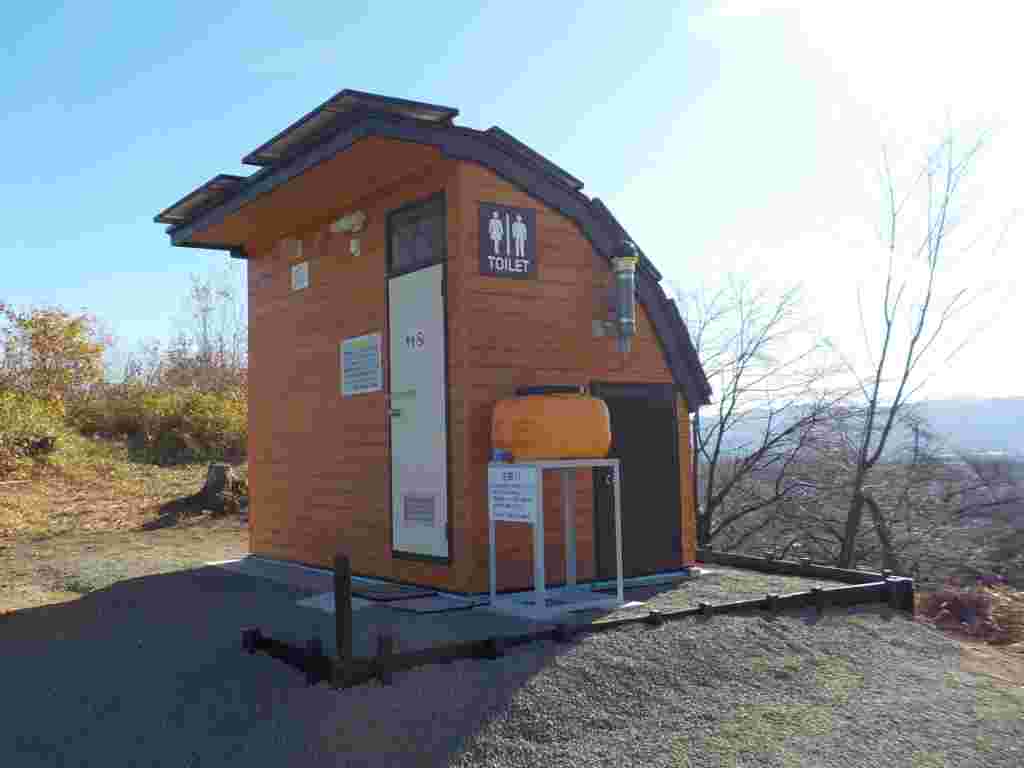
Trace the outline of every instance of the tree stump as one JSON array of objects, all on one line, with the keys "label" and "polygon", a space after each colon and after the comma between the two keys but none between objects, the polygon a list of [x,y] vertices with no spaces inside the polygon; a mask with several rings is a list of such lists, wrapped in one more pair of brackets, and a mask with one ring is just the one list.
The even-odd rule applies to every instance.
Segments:
[{"label": "tree stump", "polygon": [[204,486],[197,496],[204,508],[216,513],[224,514],[232,512],[239,512],[240,508],[239,499],[235,492],[238,480],[231,466],[225,463],[211,463],[208,468],[207,476]]}]

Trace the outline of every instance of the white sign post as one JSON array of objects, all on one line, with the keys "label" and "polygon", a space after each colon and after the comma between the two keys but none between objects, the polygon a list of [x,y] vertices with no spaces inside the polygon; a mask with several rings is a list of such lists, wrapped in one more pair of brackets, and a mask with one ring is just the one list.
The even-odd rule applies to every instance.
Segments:
[{"label": "white sign post", "polygon": [[543,510],[539,501],[542,497],[542,471],[536,467],[519,465],[489,465],[488,472],[490,595],[492,605],[496,596],[496,521],[533,523],[535,562],[535,583],[539,600],[544,596],[544,575],[543,546],[538,546],[538,536],[543,542]]},{"label": "white sign post", "polygon": [[[566,583],[569,588],[576,587],[576,543],[573,474],[577,469],[603,467],[611,469],[614,488],[614,517],[616,560],[616,599],[620,606],[624,601],[622,568],[620,494],[621,473],[618,459],[570,459],[566,460],[542,460],[516,464],[490,463],[488,468],[489,534],[489,578],[490,606],[496,607],[496,521],[527,523],[533,525],[534,599],[530,613],[535,619],[558,612],[547,606],[545,581],[544,536],[543,472],[547,469],[559,471],[562,476],[562,504],[565,529],[566,564]],[[608,603],[609,598],[599,598],[588,602],[594,606]],[[589,603],[575,602],[573,610],[586,607]]]}]

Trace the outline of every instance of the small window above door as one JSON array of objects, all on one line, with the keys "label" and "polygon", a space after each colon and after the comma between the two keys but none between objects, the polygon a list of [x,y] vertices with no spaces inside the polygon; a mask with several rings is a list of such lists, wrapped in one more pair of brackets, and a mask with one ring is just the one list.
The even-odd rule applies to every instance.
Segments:
[{"label": "small window above door", "polygon": [[392,212],[388,220],[388,273],[393,276],[416,270],[445,260],[447,239],[445,197],[442,193],[423,201]]}]

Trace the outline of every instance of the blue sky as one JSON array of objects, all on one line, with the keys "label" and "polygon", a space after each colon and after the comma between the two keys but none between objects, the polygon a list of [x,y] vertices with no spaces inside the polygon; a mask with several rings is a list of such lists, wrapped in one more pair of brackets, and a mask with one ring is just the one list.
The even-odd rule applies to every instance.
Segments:
[{"label": "blue sky", "polygon": [[[802,10],[788,3],[384,3],[179,3],[155,9],[142,3],[18,4],[9,9],[0,36],[0,141],[8,154],[0,181],[0,299],[23,305],[54,304],[99,315],[128,350],[142,338],[167,338],[179,320],[190,273],[228,266],[224,253],[172,248],[152,215],[217,172],[249,173],[238,158],[344,86],[457,106],[461,124],[482,128],[498,124],[586,181],[585,191],[606,201],[670,280],[685,288],[712,286],[732,272],[774,287],[803,282],[810,312],[824,332],[855,348],[853,282],[872,279],[878,189],[871,172],[884,142],[907,170],[949,114],[963,132],[995,127],[970,221],[984,234],[993,232],[1019,206],[1021,103],[1014,73],[1022,69],[1012,21],[996,4],[973,3],[967,19],[933,2],[895,12],[885,6],[815,3]],[[955,366],[942,368],[931,394],[1024,395],[1022,368],[1004,350],[1015,341],[1023,312],[1005,298],[1023,274],[1016,258],[1022,238],[1013,230],[997,253],[975,251],[952,278],[987,291],[985,330]],[[979,365],[990,371],[979,383]]]}]

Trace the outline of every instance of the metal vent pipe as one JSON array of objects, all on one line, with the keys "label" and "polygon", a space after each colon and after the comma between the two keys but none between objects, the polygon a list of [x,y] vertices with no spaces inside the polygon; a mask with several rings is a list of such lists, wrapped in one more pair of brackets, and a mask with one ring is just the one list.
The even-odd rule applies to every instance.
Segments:
[{"label": "metal vent pipe", "polygon": [[612,263],[616,284],[616,306],[617,346],[620,353],[629,353],[631,346],[631,340],[635,333],[635,291],[636,267],[639,261],[639,250],[630,240],[623,240],[612,259]]}]

